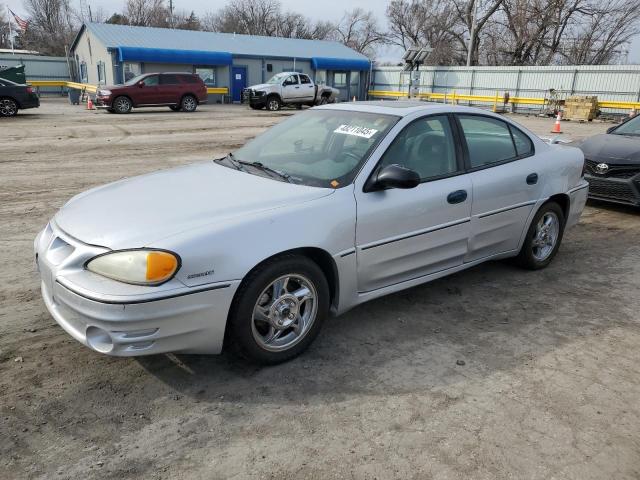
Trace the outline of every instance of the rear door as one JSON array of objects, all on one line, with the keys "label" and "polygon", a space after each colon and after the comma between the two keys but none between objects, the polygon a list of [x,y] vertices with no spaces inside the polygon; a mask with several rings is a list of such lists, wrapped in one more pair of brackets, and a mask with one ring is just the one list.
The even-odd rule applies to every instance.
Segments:
[{"label": "rear door", "polygon": [[534,146],[528,136],[515,127],[497,118],[483,115],[467,114],[456,114],[465,152],[465,158],[473,191],[473,201],[471,215],[471,233],[465,262],[470,262],[516,249],[529,216],[541,195],[544,173],[534,154]]},{"label": "rear door", "polygon": [[160,101],[157,103],[178,104],[181,99],[183,87],[179,80],[178,75],[174,74],[160,74],[159,97]]},{"label": "rear door", "polygon": [[418,172],[423,182],[413,189],[391,189],[369,192],[357,187],[355,194],[357,205],[356,248],[358,271],[358,291],[363,293],[417,278],[461,265],[467,252],[471,206],[471,181],[464,171],[461,150],[457,147],[451,117],[445,114],[421,117],[409,123],[395,138],[383,155],[373,175],[386,165],[397,164]]},{"label": "rear door", "polygon": [[306,101],[313,101],[315,94],[315,89],[313,83],[309,77],[305,74],[299,74],[300,84],[300,88],[299,93],[301,100]]}]

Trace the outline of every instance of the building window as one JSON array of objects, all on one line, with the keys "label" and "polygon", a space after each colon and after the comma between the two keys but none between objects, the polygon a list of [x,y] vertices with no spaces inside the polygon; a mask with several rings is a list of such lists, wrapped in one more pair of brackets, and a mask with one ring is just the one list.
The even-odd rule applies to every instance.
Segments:
[{"label": "building window", "polygon": [[124,72],[124,80],[127,81],[141,74],[141,68],[140,63],[136,62],[125,62],[123,66]]},{"label": "building window", "polygon": [[273,70],[273,64],[269,63],[267,64],[266,65],[266,71],[268,72],[272,72]]},{"label": "building window", "polygon": [[327,71],[325,70],[317,70],[315,74],[315,83],[320,85],[328,83],[327,82]]},{"label": "building window", "polygon": [[98,82],[98,83],[102,84],[106,83],[105,70],[105,66],[104,62],[98,62],[97,66]]},{"label": "building window", "polygon": [[347,73],[345,72],[335,72],[334,75],[334,87],[339,88],[343,88],[347,86]]},{"label": "building window", "polygon": [[202,79],[206,86],[212,87],[216,85],[215,69],[211,67],[195,67],[195,73]]},{"label": "building window", "polygon": [[356,71],[352,71],[350,75],[350,86],[353,87],[357,88],[359,86],[360,80],[360,72]]},{"label": "building window", "polygon": [[80,79],[82,83],[86,83],[88,80],[87,70],[87,66],[85,62],[82,62],[80,65]]}]

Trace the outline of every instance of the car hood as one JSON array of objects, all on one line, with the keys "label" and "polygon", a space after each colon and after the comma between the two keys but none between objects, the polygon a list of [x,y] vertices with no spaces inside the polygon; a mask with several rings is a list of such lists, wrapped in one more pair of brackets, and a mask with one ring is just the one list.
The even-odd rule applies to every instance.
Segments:
[{"label": "car hood", "polygon": [[71,236],[85,243],[114,249],[143,247],[168,236],[194,228],[213,223],[219,224],[229,219],[316,199],[331,194],[334,190],[291,184],[225,167],[209,161],[122,180],[84,192],[72,198],[53,218],[56,225]]},{"label": "car hood", "polygon": [[253,90],[266,90],[270,89],[275,85],[273,84],[268,84],[264,83],[266,84],[262,84],[254,85],[250,86],[249,88]]},{"label": "car hood", "polygon": [[578,145],[582,150],[587,159],[595,161],[601,161],[610,164],[640,164],[640,137],[634,137],[610,134],[600,134],[586,139]]}]

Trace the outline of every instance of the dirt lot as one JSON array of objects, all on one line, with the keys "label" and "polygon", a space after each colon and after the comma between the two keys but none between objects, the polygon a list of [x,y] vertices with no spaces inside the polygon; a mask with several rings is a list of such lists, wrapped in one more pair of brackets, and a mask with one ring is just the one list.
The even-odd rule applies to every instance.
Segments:
[{"label": "dirt lot", "polygon": [[[120,479],[124,478],[423,479],[640,479],[640,211],[591,203],[578,226],[567,234],[555,263],[542,272],[526,272],[499,261],[363,305],[340,318],[329,321],[308,354],[278,367],[258,368],[235,362],[232,357],[163,356],[120,360],[97,354],[75,342],[56,325],[43,306],[32,256],[32,239],[59,207],[75,193],[109,181],[225,153],[293,111],[276,114],[251,112],[241,107],[210,105],[189,116],[160,109],[119,116],[73,107],[60,100],[45,100],[41,108],[0,123],[0,478]],[[564,123],[562,128],[573,138],[604,131],[608,125]],[[550,130],[553,120],[518,117],[520,121],[542,135]]]}]

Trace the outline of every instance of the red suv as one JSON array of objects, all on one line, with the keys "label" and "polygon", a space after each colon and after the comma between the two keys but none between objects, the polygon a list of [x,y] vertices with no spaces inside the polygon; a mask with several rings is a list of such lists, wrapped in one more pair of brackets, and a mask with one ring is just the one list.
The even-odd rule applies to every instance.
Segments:
[{"label": "red suv", "polygon": [[107,109],[110,113],[129,113],[133,107],[168,106],[174,111],[180,111],[191,112],[195,111],[199,103],[207,103],[207,89],[203,81],[197,74],[179,73],[152,73],[140,75],[133,78],[121,85],[107,86],[98,89],[96,99],[96,107]]}]

